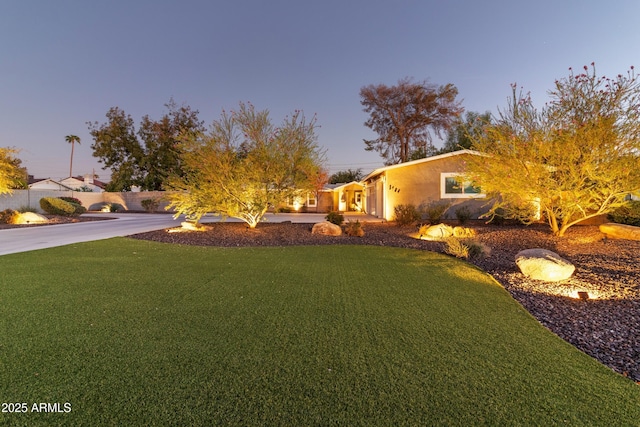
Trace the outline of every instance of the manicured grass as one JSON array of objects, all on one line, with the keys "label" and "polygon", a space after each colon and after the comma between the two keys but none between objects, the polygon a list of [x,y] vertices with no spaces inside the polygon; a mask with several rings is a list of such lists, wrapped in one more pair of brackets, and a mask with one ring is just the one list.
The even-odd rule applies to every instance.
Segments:
[{"label": "manicured grass", "polygon": [[365,426],[438,425],[638,425],[640,418],[640,387],[578,351],[543,328],[485,273],[452,258],[432,253],[394,248],[345,246],[222,249],[175,246],[125,239],[115,239],[0,257],[0,395],[2,402],[57,403],[71,403],[71,413],[0,413],[0,425],[361,425]]}]

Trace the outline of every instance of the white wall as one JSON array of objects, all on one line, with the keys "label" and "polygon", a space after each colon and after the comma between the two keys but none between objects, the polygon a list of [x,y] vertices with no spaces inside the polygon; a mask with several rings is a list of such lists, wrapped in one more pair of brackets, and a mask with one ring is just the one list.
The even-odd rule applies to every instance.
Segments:
[{"label": "white wall", "polygon": [[[168,193],[160,191],[144,192],[105,192],[101,193],[89,192],[64,191],[46,190],[15,190],[10,194],[4,194],[0,195],[0,211],[7,209],[17,210],[23,208],[30,208],[42,212],[39,202],[41,198],[50,197],[74,197],[80,200],[83,206],[90,210],[98,210],[106,203],[118,203],[123,206],[128,210],[143,211],[141,201],[147,199],[160,198]],[[160,212],[164,211],[164,207],[169,203],[161,200],[158,210]]]}]

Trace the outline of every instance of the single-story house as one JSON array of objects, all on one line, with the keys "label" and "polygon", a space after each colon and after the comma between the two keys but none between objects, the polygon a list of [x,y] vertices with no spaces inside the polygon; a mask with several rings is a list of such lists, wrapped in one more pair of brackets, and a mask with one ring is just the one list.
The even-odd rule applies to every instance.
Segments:
[{"label": "single-story house", "polygon": [[327,184],[325,186],[324,192],[331,196],[331,209],[329,210],[344,212],[364,212],[364,183],[353,181],[349,183]]},{"label": "single-story house", "polygon": [[465,159],[480,153],[470,150],[462,150],[380,168],[368,174],[363,180],[365,187],[365,213],[390,221],[394,219],[394,206],[412,204],[417,207],[424,204],[435,203],[446,203],[451,205],[447,217],[453,217],[455,209],[465,205],[470,211],[474,219],[488,210],[487,201],[480,188],[474,186],[462,180],[465,169]]},{"label": "single-story house", "polygon": [[349,183],[329,184],[325,184],[323,188],[315,194],[314,192],[310,192],[303,196],[288,200],[286,203],[287,208],[297,212],[302,212],[325,213],[332,211],[351,212],[363,212],[364,208],[364,183],[355,181]]}]

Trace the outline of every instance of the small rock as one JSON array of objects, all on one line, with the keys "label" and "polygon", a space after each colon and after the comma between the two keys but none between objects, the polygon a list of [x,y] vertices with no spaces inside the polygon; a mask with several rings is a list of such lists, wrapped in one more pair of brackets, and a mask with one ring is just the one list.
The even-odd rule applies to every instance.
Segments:
[{"label": "small rock", "polygon": [[606,235],[607,238],[614,239],[640,240],[640,227],[622,224],[611,223],[600,224],[599,228],[600,232]]},{"label": "small rock", "polygon": [[339,236],[343,233],[341,227],[335,224],[326,221],[314,224],[312,230],[312,234],[326,235],[329,236]]},{"label": "small rock", "polygon": [[524,275],[533,279],[545,281],[559,281],[567,279],[574,273],[575,266],[568,261],[562,258],[554,252],[544,249],[536,248],[534,249],[528,249],[521,251],[516,254],[515,261],[521,271]]}]

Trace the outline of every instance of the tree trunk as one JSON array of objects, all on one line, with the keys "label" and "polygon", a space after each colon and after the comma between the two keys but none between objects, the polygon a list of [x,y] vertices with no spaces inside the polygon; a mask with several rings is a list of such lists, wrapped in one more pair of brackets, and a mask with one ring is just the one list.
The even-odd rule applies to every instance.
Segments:
[{"label": "tree trunk", "polygon": [[69,177],[72,177],[72,166],[74,150],[74,143],[73,141],[71,142],[72,146],[71,156],[70,163],[70,170]]}]

